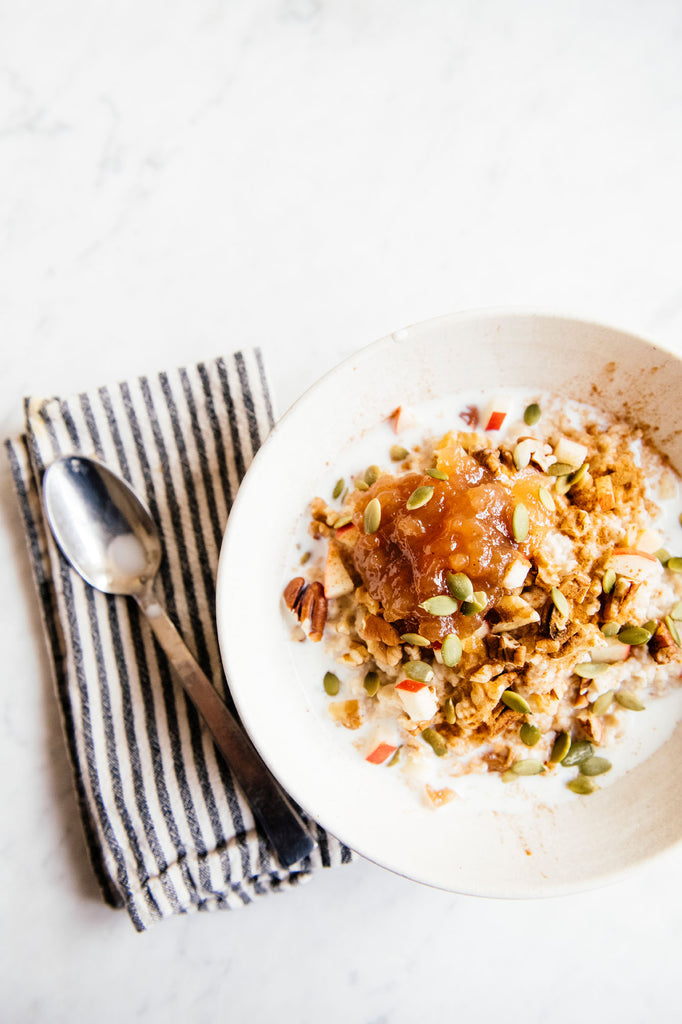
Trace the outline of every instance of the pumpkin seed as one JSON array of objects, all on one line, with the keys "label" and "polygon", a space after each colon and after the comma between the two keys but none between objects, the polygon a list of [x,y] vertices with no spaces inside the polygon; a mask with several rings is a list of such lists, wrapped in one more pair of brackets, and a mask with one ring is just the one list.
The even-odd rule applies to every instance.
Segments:
[{"label": "pumpkin seed", "polygon": [[571,487],[577,483],[583,478],[589,467],[589,463],[585,462],[569,476],[569,479]]},{"label": "pumpkin seed", "polygon": [[478,592],[474,592],[471,599],[462,603],[460,607],[461,613],[468,616],[481,613],[485,608],[487,604],[487,596],[484,592],[480,591]]},{"label": "pumpkin seed", "polygon": [[434,486],[423,485],[416,488],[407,500],[406,507],[410,510],[414,510],[422,507],[430,501],[434,492]]},{"label": "pumpkin seed", "polygon": [[448,697],[445,702],[443,708],[443,712],[445,719],[448,724],[454,724],[456,717],[454,703],[451,697]]},{"label": "pumpkin seed", "polygon": [[458,604],[455,599],[447,595],[436,595],[422,602],[419,606],[430,614],[442,617],[454,614],[458,608]]},{"label": "pumpkin seed", "polygon": [[682,599],[674,606],[670,614],[671,618],[676,621],[682,621]]},{"label": "pumpkin seed", "polygon": [[387,762],[387,767],[391,767],[397,764],[400,760],[402,747],[400,745],[396,750],[391,759]]},{"label": "pumpkin seed", "polygon": [[606,570],[602,579],[602,590],[604,594],[609,594],[613,591],[616,581],[616,571],[610,568]]},{"label": "pumpkin seed", "polygon": [[446,636],[443,642],[441,652],[443,663],[450,668],[456,666],[460,661],[462,654],[462,644],[457,634],[451,633]]},{"label": "pumpkin seed", "polygon": [[638,646],[647,643],[651,638],[651,634],[647,629],[637,626],[631,625],[622,627],[617,636],[617,638],[621,643]]},{"label": "pumpkin seed", "polygon": [[544,486],[540,486],[538,490],[538,496],[540,501],[549,512],[554,512],[556,508],[555,503],[549,491]]},{"label": "pumpkin seed", "polygon": [[666,568],[676,573],[682,572],[682,557],[673,557],[669,558],[666,564]]},{"label": "pumpkin seed", "polygon": [[441,735],[433,727],[428,727],[421,732],[421,736],[432,748],[437,757],[443,757],[447,752],[447,744]]},{"label": "pumpkin seed", "polygon": [[404,460],[409,454],[407,449],[402,446],[396,444],[391,447],[390,452],[390,457],[392,461],[399,462]]},{"label": "pumpkin seed", "polygon": [[682,526],[682,513],[680,513],[679,517],[678,517],[680,525]]},{"label": "pumpkin seed", "polygon": [[324,674],[323,684],[325,692],[330,696],[335,696],[338,694],[340,686],[340,682],[337,676],[333,673],[328,671]]},{"label": "pumpkin seed", "polygon": [[655,557],[665,566],[670,558],[670,553],[666,549],[662,548],[654,552]]},{"label": "pumpkin seed", "polygon": [[381,520],[381,505],[378,498],[375,497],[369,501],[364,511],[363,522],[365,534],[373,534],[378,530]]},{"label": "pumpkin seed", "polygon": [[511,689],[507,689],[502,694],[500,699],[507,707],[516,712],[523,714],[531,714],[532,711],[527,701],[520,695]]},{"label": "pumpkin seed", "polygon": [[519,503],[514,507],[512,518],[512,531],[514,539],[517,543],[521,543],[526,540],[529,530],[529,517],[527,508],[523,503]]},{"label": "pumpkin seed", "polygon": [[547,472],[551,476],[559,477],[568,476],[574,472],[574,467],[567,463],[561,462],[556,462],[548,467]]},{"label": "pumpkin seed", "polygon": [[592,756],[580,762],[579,769],[580,775],[591,777],[603,774],[611,770],[612,766],[611,762],[605,758],[597,756]]},{"label": "pumpkin seed", "polygon": [[590,778],[579,775],[567,783],[567,788],[578,795],[588,795],[594,792],[595,788],[595,784]]},{"label": "pumpkin seed", "polygon": [[589,662],[585,663],[581,663],[576,665],[573,670],[575,674],[582,678],[589,679],[593,679],[600,675],[609,668],[609,664],[596,662]]},{"label": "pumpkin seed", "polygon": [[446,575],[446,585],[452,597],[459,601],[465,601],[470,600],[473,595],[473,584],[467,575],[463,573],[456,573],[448,572]]},{"label": "pumpkin seed", "polygon": [[537,726],[527,722],[526,722],[521,726],[520,733],[520,739],[526,746],[531,747],[535,746],[541,737],[541,731]]},{"label": "pumpkin seed", "polygon": [[531,448],[532,443],[525,441],[520,441],[513,450],[512,457],[516,468],[519,472],[524,469],[529,465],[532,453]]},{"label": "pumpkin seed", "polygon": [[541,411],[540,406],[536,403],[532,403],[527,406],[524,412],[524,422],[529,426],[535,425],[541,417]]},{"label": "pumpkin seed", "polygon": [[342,527],[348,525],[352,520],[352,515],[342,515],[337,518],[334,523],[334,528],[338,530]]},{"label": "pumpkin seed", "polygon": [[334,500],[339,497],[344,489],[345,481],[343,478],[337,479],[337,481],[333,489],[332,496]]},{"label": "pumpkin seed", "polygon": [[372,697],[375,696],[379,689],[380,683],[379,674],[375,671],[369,671],[365,676],[363,684],[368,696]]},{"label": "pumpkin seed", "polygon": [[433,670],[429,664],[422,661],[416,660],[407,662],[402,666],[404,674],[409,678],[415,681],[427,684],[433,679],[434,674]]},{"label": "pumpkin seed", "polygon": [[552,601],[555,607],[564,618],[568,618],[570,611],[568,602],[564,594],[556,587],[552,587],[551,592]]},{"label": "pumpkin seed", "polygon": [[307,552],[304,552],[300,559],[300,565],[305,565],[309,560],[311,556],[311,552],[309,551],[305,551]]},{"label": "pumpkin seed", "polygon": [[653,620],[647,620],[644,624],[643,622],[642,628],[647,630],[652,637],[658,627],[658,621],[651,619]]},{"label": "pumpkin seed", "polygon": [[571,484],[570,476],[566,475],[556,477],[555,490],[556,494],[565,495],[569,491],[572,485]]},{"label": "pumpkin seed", "polygon": [[613,702],[615,691],[613,690],[608,690],[597,698],[591,706],[591,713],[598,717],[602,716],[608,712]]},{"label": "pumpkin seed", "polygon": [[517,780],[519,776],[512,770],[510,769],[502,773],[500,777],[502,782],[506,784]]},{"label": "pumpkin seed", "polygon": [[636,695],[630,691],[625,690],[625,691],[622,690],[615,693],[615,699],[620,705],[628,710],[640,712],[645,710],[645,706],[641,700]]},{"label": "pumpkin seed", "polygon": [[417,633],[408,633],[410,632],[400,635],[401,642],[407,643],[416,646],[426,647],[430,646],[430,641]]},{"label": "pumpkin seed", "polygon": [[363,492],[369,490],[369,486],[364,480],[360,479],[355,482],[356,489]]},{"label": "pumpkin seed", "polygon": [[546,770],[541,761],[533,759],[521,759],[511,766],[511,771],[518,776],[530,776],[540,774]]},{"label": "pumpkin seed", "polygon": [[607,621],[601,628],[601,632],[605,637],[610,638],[614,637],[619,633],[620,626],[617,622],[613,621]]},{"label": "pumpkin seed", "polygon": [[584,740],[576,740],[571,742],[568,750],[561,762],[565,767],[569,767],[578,765],[584,760],[592,755],[594,751],[592,744],[588,741]]},{"label": "pumpkin seed", "polygon": [[442,481],[446,481],[449,480],[448,474],[447,474],[441,470],[434,468],[430,468],[425,470],[425,474],[432,478]]},{"label": "pumpkin seed", "polygon": [[571,740],[569,734],[564,731],[557,734],[549,758],[549,762],[554,764],[562,763],[565,759],[571,746]]},{"label": "pumpkin seed", "polygon": [[381,472],[380,468],[376,465],[370,465],[365,472],[364,479],[368,486],[372,486],[376,481],[379,477]]}]

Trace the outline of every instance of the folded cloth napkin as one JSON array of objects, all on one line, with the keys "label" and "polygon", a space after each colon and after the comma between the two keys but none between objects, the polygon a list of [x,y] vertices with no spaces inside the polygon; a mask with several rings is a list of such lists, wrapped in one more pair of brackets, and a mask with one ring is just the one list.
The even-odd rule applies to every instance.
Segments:
[{"label": "folded cloth napkin", "polygon": [[43,519],[40,486],[43,470],[57,457],[79,451],[97,458],[122,475],[145,501],[161,531],[164,555],[156,588],[174,622],[218,692],[230,703],[220,658],[214,611],[214,584],[223,529],[240,480],[273,423],[272,405],[260,352],[253,350],[64,399],[26,400],[24,436],[6,442],[33,567],[88,849],[106,901],[126,908],[137,931],[178,912],[242,907],[263,894],[297,884],[319,867],[351,861],[351,851],[311,823],[319,848],[291,870],[281,869],[256,826],[248,804],[190,702],[172,678],[167,660],[133,601],[93,591],[61,556]]}]

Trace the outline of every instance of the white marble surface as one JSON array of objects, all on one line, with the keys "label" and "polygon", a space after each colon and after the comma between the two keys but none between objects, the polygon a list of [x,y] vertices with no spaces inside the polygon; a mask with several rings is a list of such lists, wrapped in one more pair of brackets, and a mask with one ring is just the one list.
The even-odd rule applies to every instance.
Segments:
[{"label": "white marble surface", "polygon": [[[263,346],[281,410],[321,373],[361,344],[410,322],[460,308],[513,303],[593,316],[682,349],[682,8],[678,0],[553,3],[529,0],[170,0],[32,0],[0,6],[0,425],[4,436],[20,428],[22,395],[70,390],[254,343]],[[682,850],[677,849],[612,888],[538,903],[482,901],[427,890],[362,862],[238,913],[173,920],[137,937],[125,917],[102,906],[86,859],[5,460],[1,469],[0,616],[4,670],[1,690],[0,1017],[8,1022],[265,1021],[389,1024],[425,1019],[468,1021],[680,1020],[682,1002],[677,975],[682,949]]]}]

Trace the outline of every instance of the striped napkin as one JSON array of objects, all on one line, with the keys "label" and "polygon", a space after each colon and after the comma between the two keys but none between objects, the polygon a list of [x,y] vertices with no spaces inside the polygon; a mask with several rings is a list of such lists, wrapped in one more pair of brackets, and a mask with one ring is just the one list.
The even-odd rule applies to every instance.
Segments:
[{"label": "striped napkin", "polygon": [[260,351],[252,350],[64,399],[26,400],[24,436],[6,443],[30,552],[88,849],[106,901],[126,908],[137,931],[172,914],[243,906],[265,893],[296,885],[320,865],[331,866],[351,860],[351,851],[313,824],[318,850],[290,870],[281,869],[255,824],[249,806],[195,710],[171,676],[169,664],[134,602],[94,591],[72,570],[57,548],[43,520],[39,485],[45,467],[58,456],[78,452],[97,458],[122,475],[145,501],[162,534],[163,558],[156,591],[206,674],[232,707],[221,665],[214,614],[216,573],[223,530],[240,480],[273,423],[273,411]]}]

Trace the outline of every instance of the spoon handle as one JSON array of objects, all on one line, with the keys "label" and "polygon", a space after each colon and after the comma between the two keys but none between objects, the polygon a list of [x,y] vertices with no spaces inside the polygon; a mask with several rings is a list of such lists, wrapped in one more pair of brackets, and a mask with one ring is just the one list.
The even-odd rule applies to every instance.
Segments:
[{"label": "spoon handle", "polygon": [[135,596],[140,607],[147,617],[155,635],[177,673],[185,691],[203,718],[216,744],[242,787],[254,814],[263,828],[282,866],[287,868],[309,854],[317,845],[240,725],[228,709],[194,659],[174,625],[151,591]]}]

